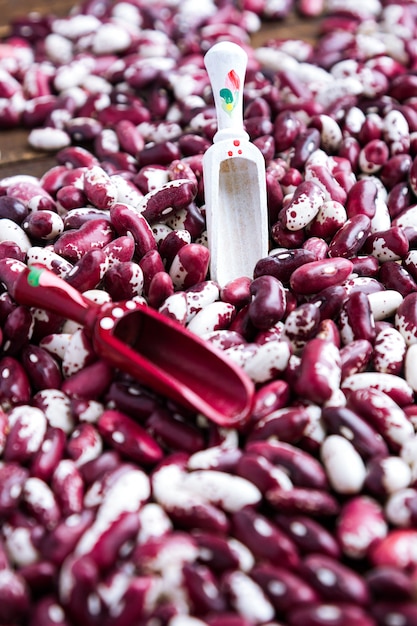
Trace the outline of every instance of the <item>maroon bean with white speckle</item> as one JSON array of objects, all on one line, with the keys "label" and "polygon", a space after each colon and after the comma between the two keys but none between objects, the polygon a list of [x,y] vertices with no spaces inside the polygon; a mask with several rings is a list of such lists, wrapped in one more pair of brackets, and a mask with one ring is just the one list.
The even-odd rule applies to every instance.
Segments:
[{"label": "maroon bean with white speckle", "polygon": [[22,226],[27,235],[33,240],[42,239],[40,240],[49,241],[54,239],[57,237],[63,232],[64,228],[63,220],[56,212],[44,210],[38,210],[28,215],[26,219],[22,222]]}]

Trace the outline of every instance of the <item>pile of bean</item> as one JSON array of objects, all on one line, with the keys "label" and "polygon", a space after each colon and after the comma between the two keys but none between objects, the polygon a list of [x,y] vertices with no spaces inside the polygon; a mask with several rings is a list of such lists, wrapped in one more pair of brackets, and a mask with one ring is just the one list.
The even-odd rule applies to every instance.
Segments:
[{"label": "pile of bean", "polygon": [[[56,153],[56,164],[39,179],[29,173],[0,180],[0,329],[0,625],[9,626],[417,626],[417,302],[417,6],[414,2],[381,0],[240,1],[87,0],[64,18],[31,14],[12,23],[10,37],[0,44],[0,127],[28,127],[31,147]],[[96,357],[86,332],[74,323],[15,303],[7,288],[14,276],[32,262],[40,262],[95,301],[140,299],[210,341],[241,365],[256,385],[254,409],[247,423],[237,430],[220,428],[158,396]],[[216,130],[215,113],[202,56],[219,39],[235,40],[249,52],[244,113],[246,130],[265,156],[271,243],[269,256],[258,261],[252,278],[242,277],[221,288],[210,279],[205,230],[202,158]],[[322,15],[319,42],[272,40],[254,51],[249,42],[261,19],[284,19],[294,8],[306,16]]]}]

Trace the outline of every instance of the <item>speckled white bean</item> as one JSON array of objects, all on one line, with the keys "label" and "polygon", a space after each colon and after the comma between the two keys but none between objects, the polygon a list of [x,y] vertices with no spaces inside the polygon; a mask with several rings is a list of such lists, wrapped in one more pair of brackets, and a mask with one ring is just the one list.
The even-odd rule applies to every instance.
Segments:
[{"label": "speckled white bean", "polygon": [[45,51],[48,57],[52,62],[68,64],[73,58],[73,45],[71,41],[65,37],[56,33],[50,33],[45,39],[44,43],[45,45]]},{"label": "speckled white bean", "polygon": [[382,192],[380,192],[378,186],[378,191],[377,196],[375,202],[376,211],[374,216],[371,220],[371,233],[379,232],[388,230],[391,225],[391,219],[386,201],[384,197]]},{"label": "speckled white bean", "polygon": [[214,470],[197,470],[186,474],[184,472],[181,483],[181,488],[192,494],[203,494],[206,501],[219,506],[228,512],[234,512],[240,510],[246,506],[254,505],[262,500],[262,495],[258,488],[251,482],[241,477]]},{"label": "speckled white bean", "polygon": [[400,372],[403,367],[404,358],[407,348],[404,338],[399,331],[392,327],[388,327],[383,329],[378,333],[374,344],[373,361],[375,370],[379,372],[395,374]]},{"label": "speckled white bean", "polygon": [[54,127],[44,127],[42,128],[36,128],[31,130],[28,136],[28,142],[31,147],[38,150],[53,152],[62,149],[71,145],[71,137],[65,130]]},{"label": "speckled white bean", "polygon": [[98,55],[119,53],[127,49],[131,42],[131,37],[127,29],[123,26],[112,23],[101,23],[95,34],[92,43],[93,53]]},{"label": "speckled white bean", "polygon": [[283,372],[287,366],[291,355],[291,351],[289,343],[285,341],[271,341],[257,347],[256,352],[244,363],[243,368],[250,378],[256,383],[264,383],[274,378],[278,372]]},{"label": "speckled white bean", "polygon": [[403,300],[403,296],[398,291],[392,290],[384,290],[376,292],[368,294],[368,298],[373,316],[375,321],[378,321],[392,317]]},{"label": "speckled white bean", "polygon": [[8,421],[9,433],[11,430],[21,442],[24,441],[24,445],[27,452],[33,454],[38,451],[46,434],[47,420],[43,411],[35,407],[27,405],[18,406],[11,410],[8,416]]},{"label": "speckled white bean", "polygon": [[21,227],[17,224],[11,220],[7,218],[2,218],[0,221],[0,242],[5,241],[11,241],[18,245],[23,252],[28,252],[30,249],[32,244],[29,238]]},{"label": "speckled white bean", "polygon": [[404,365],[404,369],[405,379],[409,386],[417,393],[417,342],[408,347],[405,358]]},{"label": "speckled white bean", "polygon": [[386,518],[393,526],[400,527],[408,527],[411,525],[410,514],[410,510],[407,506],[407,500],[415,500],[417,493],[416,489],[406,488],[397,491],[390,496],[386,502],[384,509]]},{"label": "speckled white bean", "polygon": [[27,254],[26,261],[28,265],[36,264],[40,264],[53,271],[60,277],[63,277],[72,269],[73,265],[61,256],[56,253],[51,249],[47,247],[34,246],[27,250]]},{"label": "speckled white bean", "polygon": [[389,456],[381,461],[381,466],[383,473],[383,477],[382,482],[387,494],[392,494],[409,486],[411,479],[411,470],[409,465],[399,456]]},{"label": "speckled white bean", "polygon": [[63,359],[67,348],[71,339],[71,334],[62,332],[63,333],[55,333],[45,336],[40,342],[40,346],[45,349],[50,353],[58,358]]},{"label": "speckled white bean", "polygon": [[200,336],[218,329],[227,328],[235,315],[236,309],[232,304],[220,301],[216,301],[206,306],[195,315],[188,325],[188,329],[195,334]]},{"label": "speckled white bean", "polygon": [[275,614],[275,610],[263,592],[259,585],[252,580],[249,576],[240,571],[233,571],[227,578],[227,586],[229,587],[231,598],[231,602],[238,614],[247,619],[250,623],[257,624],[264,623],[272,620]]},{"label": "speckled white bean", "polygon": [[360,372],[362,373],[353,374],[344,379],[341,386],[342,390],[349,391],[364,389],[375,388],[388,394],[393,393],[409,400],[408,404],[412,403],[413,399],[413,391],[409,384],[403,379],[390,373],[372,372]]},{"label": "speckled white bean", "polygon": [[350,494],[359,493],[363,486],[366,475],[366,468],[362,459],[351,443],[346,439],[339,435],[330,435],[324,441],[321,448],[321,458],[325,467],[328,478],[333,488],[337,493],[346,494]]},{"label": "speckled white bean", "polygon": [[62,429],[65,433],[70,434],[73,430],[75,425],[70,400],[64,393],[57,389],[47,389],[39,391],[36,395],[37,404],[42,403],[42,409],[46,416],[48,422],[50,426]]},{"label": "speckled white bean", "polygon": [[64,351],[62,366],[63,375],[68,378],[85,367],[93,358],[93,350],[90,342],[87,338],[83,329],[77,329],[71,336],[70,340]]},{"label": "speckled white bean", "polygon": [[201,310],[218,299],[220,293],[218,284],[213,281],[209,280],[194,287],[189,289],[185,292],[187,300],[188,311],[187,320],[188,324],[194,316]]},{"label": "speckled white bean", "polygon": [[175,320],[182,325],[185,325],[188,315],[188,304],[187,297],[184,291],[179,291],[166,298],[163,304],[159,309],[159,312],[165,315],[170,318]]}]

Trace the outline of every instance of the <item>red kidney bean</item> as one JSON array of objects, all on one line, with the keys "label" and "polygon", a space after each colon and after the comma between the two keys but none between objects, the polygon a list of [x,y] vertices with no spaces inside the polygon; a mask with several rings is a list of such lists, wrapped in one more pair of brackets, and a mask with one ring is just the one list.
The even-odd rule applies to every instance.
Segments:
[{"label": "red kidney bean", "polygon": [[100,209],[109,209],[112,204],[117,200],[117,193],[111,179],[101,167],[93,165],[85,169],[83,179],[83,189],[89,201],[95,206]]},{"label": "red kidney bean", "polygon": [[301,123],[297,115],[293,112],[288,110],[284,110],[277,115],[274,121],[273,128],[273,135],[275,143],[276,152],[282,152],[293,146],[294,143],[301,129]]},{"label": "red kidney bean", "polygon": [[37,601],[33,606],[33,610],[31,610],[30,623],[29,621],[30,626],[69,626],[69,623],[66,617],[63,609],[58,600],[52,596],[46,596]]},{"label": "red kidney bean", "polygon": [[349,376],[365,371],[371,361],[373,354],[372,344],[367,339],[358,339],[350,342],[341,348],[340,352],[341,364],[341,378],[343,380]]},{"label": "red kidney bean", "polygon": [[302,397],[314,403],[321,405],[330,399],[333,393],[339,389],[341,377],[341,368],[339,352],[336,346],[322,339],[314,338],[308,341],[301,354],[301,360],[295,384],[295,391]]},{"label": "red kidney bean", "polygon": [[271,234],[272,238],[276,244],[281,247],[286,248],[299,248],[304,243],[305,239],[305,232],[302,228],[298,230],[292,231],[286,228],[279,218],[278,221],[272,226],[271,230]]},{"label": "red kidney bean", "polygon": [[255,566],[251,571],[251,577],[259,584],[278,613],[286,613],[290,610],[298,605],[315,603],[319,599],[318,594],[296,574],[287,570],[281,566],[266,563],[262,563]]},{"label": "red kidney bean", "polygon": [[186,423],[180,416],[173,416],[167,411],[161,409],[153,412],[146,421],[146,430],[162,445],[172,450],[184,451],[191,454],[202,449],[204,445],[204,439],[201,433],[191,424]]},{"label": "red kidney bean", "polygon": [[24,485],[29,476],[29,472],[27,468],[17,463],[9,462],[0,466],[0,510],[2,515],[7,516],[11,514],[18,506],[22,495]]},{"label": "red kidney bean", "polygon": [[361,215],[365,215],[371,219],[375,216],[375,206],[378,190],[374,181],[370,178],[364,178],[359,180],[353,185],[348,194],[346,204],[346,210],[349,218],[359,214]]},{"label": "red kidney bean", "polygon": [[348,259],[344,259],[340,257],[335,257],[331,259],[325,259],[318,261],[314,261],[295,269],[290,278],[290,287],[298,294],[307,295],[316,293],[329,286],[337,285],[343,283],[351,273],[353,265]]},{"label": "red kidney bean", "polygon": [[383,567],[377,567],[370,570],[366,573],[365,578],[369,589],[373,597],[379,600],[388,600],[405,601],[411,599],[412,595],[412,583],[409,576],[404,572],[394,567],[387,566]]},{"label": "red kidney bean", "polygon": [[380,178],[385,187],[390,190],[399,183],[407,180],[413,158],[405,152],[404,153],[392,155],[380,171]]},{"label": "red kidney bean", "polygon": [[379,267],[379,263],[375,256],[369,255],[360,255],[350,259],[352,261],[353,265],[352,273],[360,276],[375,277],[378,275]]},{"label": "red kidney bean", "polygon": [[21,358],[22,364],[28,376],[32,388],[35,392],[41,389],[48,389],[59,388],[62,380],[62,376],[58,362],[44,348],[31,344],[27,344],[23,349],[21,353]]},{"label": "red kidney bean", "polygon": [[252,453],[246,453],[241,456],[237,462],[235,470],[238,475],[252,482],[263,493],[270,489],[276,488],[287,489],[291,489],[292,483],[285,471],[275,466],[263,456]]},{"label": "red kidney bean", "polygon": [[355,256],[361,249],[365,243],[371,230],[371,221],[369,217],[363,214],[358,214],[349,218],[341,228],[334,235],[329,245],[328,253],[330,257],[341,257],[350,258]]},{"label": "red kidney bean", "polygon": [[339,406],[327,406],[322,408],[322,415],[326,428],[329,433],[335,434],[346,437],[365,460],[374,457],[384,457],[388,455],[388,448],[384,440],[377,430],[354,411],[347,407]]},{"label": "red kidney bean", "polygon": [[75,263],[65,276],[65,281],[78,290],[82,292],[94,289],[99,285],[104,275],[108,265],[107,258],[104,249],[90,249]]},{"label": "red kidney bean", "polygon": [[405,297],[409,294],[414,293],[417,289],[417,284],[405,268],[394,261],[386,261],[381,265],[379,273],[379,279],[386,289],[392,289],[398,291],[401,295]]},{"label": "red kidney bean", "polygon": [[272,563],[280,563],[292,569],[298,565],[299,561],[299,556],[296,548],[291,539],[267,518],[260,514],[250,509],[244,509],[233,514],[232,519],[232,532],[234,536],[250,549],[253,554],[259,559],[268,561]]},{"label": "red kidney bean", "polygon": [[260,389],[255,392],[254,404],[251,417],[251,420],[254,424],[272,412],[286,406],[290,397],[290,391],[289,386],[284,380],[276,380],[265,385]]},{"label": "red kidney bean", "polygon": [[160,187],[150,191],[143,197],[141,208],[144,217],[150,222],[158,221],[167,219],[171,214],[187,207],[194,199],[196,195],[197,189],[194,181],[186,179],[170,180]]},{"label": "red kidney bean", "polygon": [[98,431],[106,442],[122,454],[141,463],[150,464],[158,462],[162,457],[162,452],[156,441],[140,426],[133,421],[130,417],[119,411],[113,410],[108,410],[103,412],[98,421]]},{"label": "red kidney bean", "polygon": [[320,316],[320,321],[336,318],[339,313],[343,303],[347,297],[347,293],[345,287],[338,285],[333,285],[335,286],[326,287],[318,292],[318,293],[309,299],[309,304],[314,304],[318,309]]},{"label": "red kidney bean", "polygon": [[307,411],[302,407],[285,407],[272,412],[257,422],[251,430],[248,441],[259,440],[265,440],[271,437],[290,443],[296,443],[301,437],[306,427],[310,421],[310,417]]},{"label": "red kidney bean", "polygon": [[52,475],[63,456],[65,445],[65,435],[62,429],[49,426],[46,431],[41,445],[31,461],[30,470],[32,475],[48,483]]},{"label": "red kidney bean", "polygon": [[204,565],[199,564],[185,563],[182,568],[182,574],[184,578],[184,585],[191,602],[192,609],[198,614],[209,612],[217,612],[225,610],[227,606],[226,599],[220,589],[218,582],[209,568]]},{"label": "red kidney bean", "polygon": [[340,331],[343,344],[346,345],[355,340],[365,339],[372,344],[376,336],[375,323],[372,313],[368,297],[362,291],[354,291],[343,304],[340,314]]},{"label": "red kidney bean", "polygon": [[13,357],[9,356],[5,356],[0,361],[0,402],[2,407],[8,409],[15,405],[28,403],[30,399],[30,386],[28,378],[24,369],[20,363]]},{"label": "red kidney bean", "polygon": [[322,524],[308,516],[280,513],[274,515],[274,519],[278,526],[283,529],[286,534],[290,536],[300,551],[303,555],[316,553],[323,554],[336,559],[340,558],[341,554],[341,550],[339,545],[335,538]]},{"label": "red kidney bean", "polygon": [[112,224],[117,233],[122,236],[126,235],[130,232],[135,242],[136,255],[139,259],[150,250],[156,249],[156,243],[151,229],[145,218],[139,213],[127,205],[120,203],[114,203],[110,210],[110,216]]},{"label": "red kidney bean", "polygon": [[318,591],[323,599],[328,601],[343,602],[351,602],[361,606],[366,606],[370,599],[368,590],[365,583],[361,577],[350,568],[325,555],[307,555],[302,563],[302,570],[306,580],[314,588]]},{"label": "red kidney bean", "polygon": [[400,620],[404,626],[411,626],[417,618],[417,607],[413,601],[404,602],[396,601],[388,602],[386,601],[376,602],[372,609],[372,614],[381,626],[388,626],[393,619]]},{"label": "red kidney bean", "polygon": [[261,441],[249,442],[246,447],[247,452],[258,454],[265,457],[273,464],[286,469],[292,482],[297,486],[309,489],[325,490],[328,486],[328,480],[322,465],[310,454],[288,443],[269,440],[271,441]]},{"label": "red kidney bean", "polygon": [[268,490],[265,496],[268,503],[282,513],[289,515],[309,515],[322,517],[323,516],[336,516],[339,510],[339,504],[333,495],[325,491],[311,488],[301,487],[295,487],[290,490],[285,490],[281,488],[275,488]]},{"label": "red kidney bean", "polygon": [[139,266],[141,267],[143,275],[143,290],[145,294],[148,294],[151,283],[155,275],[165,271],[164,265],[161,257],[157,249],[152,249],[145,253],[139,261]]},{"label": "red kidney bean", "polygon": [[161,242],[159,246],[159,252],[165,268],[168,271],[173,259],[181,248],[191,242],[191,234],[186,230],[173,230],[167,234]]},{"label": "red kidney bean", "polygon": [[235,569],[239,567],[239,560],[238,556],[232,547],[231,543],[227,538],[202,531],[194,531],[193,538],[197,545],[199,550],[198,555],[198,561],[203,562],[203,564],[208,566],[216,573]]},{"label": "red kidney bean", "polygon": [[328,251],[328,246],[327,242],[323,239],[319,237],[311,237],[303,243],[303,249],[311,251],[314,255],[316,260],[320,260],[327,257]]},{"label": "red kidney bean", "polygon": [[254,278],[264,275],[272,275],[286,285],[289,281],[291,276],[297,267],[315,260],[315,256],[311,251],[300,248],[287,250],[273,254],[258,261],[254,269]]},{"label": "red kidney bean", "polygon": [[412,204],[412,195],[407,182],[400,182],[392,187],[388,195],[387,204],[389,212],[391,219],[394,219],[398,217],[409,208]]},{"label": "red kidney bean", "polygon": [[413,432],[413,428],[411,423],[407,418],[404,412],[397,403],[384,392],[374,388],[352,390],[348,395],[347,400],[347,406],[356,412],[373,426],[382,436],[390,448],[394,451],[398,451],[404,442],[412,436]]},{"label": "red kidney bean", "polygon": [[272,276],[264,275],[254,279],[250,287],[250,292],[253,298],[249,304],[248,313],[252,323],[256,328],[263,329],[267,329],[282,319],[286,308],[286,300],[284,287],[280,281]]},{"label": "red kidney bean", "polygon": [[310,605],[303,607],[294,608],[288,615],[289,626],[328,626],[330,619],[333,626],[342,626],[349,623],[359,626],[375,626],[375,621],[367,614],[363,608],[351,603],[338,603],[330,601],[327,603],[322,603]]},{"label": "red kidney bean", "polygon": [[302,170],[307,160],[312,153],[320,147],[321,138],[320,133],[316,128],[307,128],[298,134],[293,144],[294,151],[290,161],[290,166],[295,169]]},{"label": "red kidney bean", "polygon": [[12,220],[15,223],[20,225],[28,216],[28,208],[23,202],[16,198],[12,196],[0,196],[0,216],[3,220],[3,218]]}]

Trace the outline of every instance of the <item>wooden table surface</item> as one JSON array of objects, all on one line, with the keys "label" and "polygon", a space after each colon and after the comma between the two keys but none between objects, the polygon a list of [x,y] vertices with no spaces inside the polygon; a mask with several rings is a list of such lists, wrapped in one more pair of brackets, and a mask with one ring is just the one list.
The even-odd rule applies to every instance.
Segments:
[{"label": "wooden table surface", "polygon": [[[0,178],[20,173],[40,176],[47,170],[55,164],[54,155],[40,153],[31,149],[27,142],[28,130],[20,129],[0,130]],[[0,0],[0,39],[7,35],[10,21],[33,11],[44,15],[51,14],[59,16],[67,15],[76,2],[71,0]],[[313,41],[317,38],[320,19],[303,19],[292,13],[285,21],[263,23],[262,29],[253,36],[252,41],[253,46],[257,47],[271,38],[297,38],[307,41]]]}]

